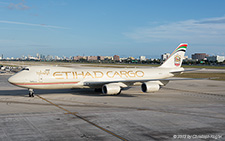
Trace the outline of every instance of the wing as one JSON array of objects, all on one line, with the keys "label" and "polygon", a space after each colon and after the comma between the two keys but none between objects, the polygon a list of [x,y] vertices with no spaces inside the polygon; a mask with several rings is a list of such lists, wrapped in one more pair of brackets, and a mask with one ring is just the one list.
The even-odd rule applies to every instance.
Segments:
[{"label": "wing", "polygon": [[184,70],[180,69],[182,70],[177,70],[171,71],[169,72],[175,75],[180,74],[184,72],[195,71],[203,70],[204,69],[194,68],[192,69],[182,69]]}]

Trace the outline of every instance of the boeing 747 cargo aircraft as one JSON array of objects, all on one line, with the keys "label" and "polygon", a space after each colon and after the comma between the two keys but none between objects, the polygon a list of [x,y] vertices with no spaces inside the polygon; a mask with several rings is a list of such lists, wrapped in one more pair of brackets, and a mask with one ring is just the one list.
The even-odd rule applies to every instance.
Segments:
[{"label": "boeing 747 cargo aircraft", "polygon": [[21,87],[28,88],[30,97],[34,97],[34,89],[63,89],[86,88],[92,88],[96,90],[101,89],[102,93],[112,95],[116,95],[120,94],[122,89],[133,85],[140,84],[142,92],[153,92],[158,91],[161,87],[166,85],[171,79],[167,79],[174,76],[174,75],[182,73],[185,70],[181,67],[184,56],[188,44],[182,42],[175,50],[165,62],[161,66],[154,68],[91,68],[70,68],[62,67],[40,66],[32,66],[24,68],[23,70],[10,77],[8,80],[11,84]]}]

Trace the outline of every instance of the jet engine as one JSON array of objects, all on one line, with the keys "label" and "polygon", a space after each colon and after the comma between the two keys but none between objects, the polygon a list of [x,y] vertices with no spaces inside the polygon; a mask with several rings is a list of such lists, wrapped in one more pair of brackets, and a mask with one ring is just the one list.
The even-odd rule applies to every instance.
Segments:
[{"label": "jet engine", "polygon": [[120,85],[115,84],[111,83],[113,84],[107,84],[103,85],[102,90],[103,94],[116,95],[120,94],[121,93],[121,89]]},{"label": "jet engine", "polygon": [[155,92],[159,90],[160,88],[160,84],[156,83],[157,82],[153,82],[149,81],[151,82],[146,82],[141,85],[141,88],[143,92],[148,92],[146,93],[151,92]]}]

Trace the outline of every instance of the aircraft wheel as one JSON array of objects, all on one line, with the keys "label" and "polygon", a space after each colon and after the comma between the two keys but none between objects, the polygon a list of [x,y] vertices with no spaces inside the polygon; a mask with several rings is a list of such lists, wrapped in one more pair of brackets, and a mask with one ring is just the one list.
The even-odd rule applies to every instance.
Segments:
[{"label": "aircraft wheel", "polygon": [[28,89],[29,91],[29,97],[34,97],[34,90],[32,89]]}]

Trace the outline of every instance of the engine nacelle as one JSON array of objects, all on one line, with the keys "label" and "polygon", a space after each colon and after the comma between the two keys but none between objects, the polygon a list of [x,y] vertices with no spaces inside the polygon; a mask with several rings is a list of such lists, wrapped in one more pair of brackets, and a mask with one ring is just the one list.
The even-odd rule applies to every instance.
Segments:
[{"label": "engine nacelle", "polygon": [[141,87],[141,88],[143,92],[148,92],[146,93],[151,92],[155,92],[159,90],[160,89],[160,85],[158,83],[152,82],[146,82],[142,84]]},{"label": "engine nacelle", "polygon": [[107,84],[103,85],[102,89],[102,93],[105,94],[113,95],[117,95],[121,93],[121,89],[120,85],[116,84],[112,84],[114,83],[110,84]]}]

